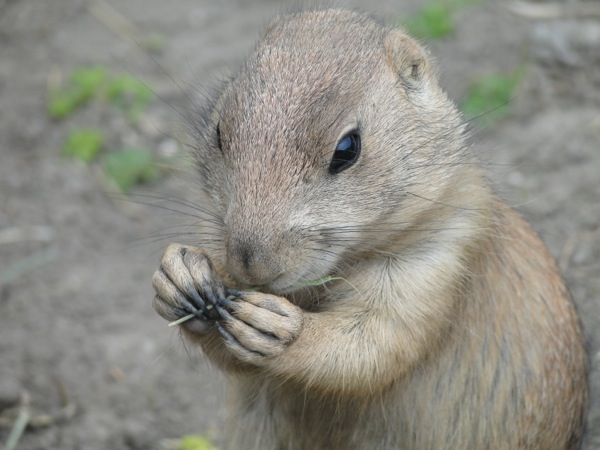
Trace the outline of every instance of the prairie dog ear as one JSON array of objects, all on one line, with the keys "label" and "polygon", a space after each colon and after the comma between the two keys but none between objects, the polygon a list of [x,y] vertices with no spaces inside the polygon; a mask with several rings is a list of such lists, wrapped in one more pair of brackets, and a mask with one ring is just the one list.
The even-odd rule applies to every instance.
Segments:
[{"label": "prairie dog ear", "polygon": [[431,68],[428,60],[426,51],[412,38],[407,35],[399,29],[394,29],[389,32],[384,41],[385,52],[388,63],[392,69],[401,79],[405,83],[410,87],[417,87],[423,80],[427,76],[431,74]]}]

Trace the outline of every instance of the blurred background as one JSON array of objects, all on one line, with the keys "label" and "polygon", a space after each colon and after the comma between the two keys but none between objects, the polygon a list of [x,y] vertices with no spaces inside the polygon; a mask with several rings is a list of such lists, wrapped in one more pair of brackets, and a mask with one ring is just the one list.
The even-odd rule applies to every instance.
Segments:
[{"label": "blurred background", "polygon": [[[186,118],[244,59],[273,15],[300,8],[294,2],[193,0],[96,0],[0,0],[0,444],[12,449],[209,449],[221,443],[226,401],[222,375],[212,368],[152,311],[151,277],[162,251],[169,242],[193,242],[194,212],[185,199],[193,202],[197,191],[193,165],[186,153]],[[580,310],[589,341],[593,394],[585,449],[600,449],[599,361],[600,335],[600,2],[513,2],[486,0],[337,1],[337,5],[371,12],[393,25],[403,25],[428,46],[439,70],[441,82],[471,121],[472,141],[497,188],[534,225],[558,261]]]}]

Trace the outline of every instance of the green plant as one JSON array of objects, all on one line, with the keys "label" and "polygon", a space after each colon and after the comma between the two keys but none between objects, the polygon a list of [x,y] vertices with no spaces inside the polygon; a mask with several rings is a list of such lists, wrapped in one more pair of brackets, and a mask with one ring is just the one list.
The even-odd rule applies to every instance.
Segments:
[{"label": "green plant", "polygon": [[189,435],[183,437],[180,441],[177,450],[220,450],[212,444],[208,439],[202,436],[196,435]]},{"label": "green plant", "polygon": [[77,68],[71,74],[67,83],[56,86],[49,89],[47,106],[48,115],[54,119],[62,119],[73,114],[74,111],[90,100],[93,96],[97,94],[107,79],[107,72],[103,67],[96,66],[92,67]]},{"label": "green plant", "polygon": [[489,128],[497,121],[506,117],[510,114],[510,102],[515,90],[523,79],[524,73],[524,69],[520,68],[511,73],[505,74],[492,74],[481,77],[475,80],[472,84],[462,104],[461,110],[469,117],[476,117],[478,122],[482,128]]},{"label": "green plant", "polygon": [[117,184],[117,185],[123,192],[127,192],[135,185],[139,183],[146,183],[154,181],[161,175],[157,164],[151,152],[147,149],[124,149],[119,151],[110,153],[106,158],[104,168],[106,175]]},{"label": "green plant", "polygon": [[106,98],[120,109],[125,112],[129,119],[135,121],[143,113],[154,98],[153,90],[144,83],[133,76],[127,75],[110,76],[104,67],[98,66],[76,68],[72,73],[67,82],[50,88],[48,94],[47,110],[50,117],[54,119],[63,119],[73,114],[76,110],[90,101],[94,97]]},{"label": "green plant", "polygon": [[[132,121],[137,121],[155,98],[152,89],[135,77],[128,75],[112,75],[102,66],[80,67],[73,70],[65,82],[53,85],[48,89],[47,112],[52,119],[64,119],[72,115],[80,108],[94,99],[102,100],[96,106],[106,109],[107,102],[120,110]],[[154,181],[161,173],[151,152],[146,149],[125,149],[119,151],[111,152],[104,156],[103,167],[105,173],[122,191],[127,192],[136,184]],[[90,163],[95,160],[101,152],[106,137],[101,130],[90,128],[79,128],[70,132],[65,139],[62,149],[63,156]]]},{"label": "green plant", "polygon": [[419,39],[439,39],[453,32],[454,28],[454,24],[451,17],[451,13],[452,9],[449,3],[435,2],[426,5],[417,13],[407,19],[404,24],[409,34]]},{"label": "green plant", "polygon": [[89,163],[97,156],[101,149],[104,141],[104,136],[100,130],[96,129],[77,129],[70,132],[65,141],[62,151],[63,156],[80,160],[86,163]]},{"label": "green plant", "polygon": [[480,2],[482,0],[433,0],[426,4],[416,13],[401,21],[401,25],[403,25],[411,35],[419,39],[440,39],[452,33],[455,29],[455,24],[452,17],[454,12],[470,5]]},{"label": "green plant", "polygon": [[128,75],[121,75],[112,79],[108,84],[106,90],[106,94],[109,101],[125,112],[128,118],[133,121],[138,120],[140,116],[146,109],[150,103],[154,98],[154,93],[148,86],[135,77]]}]

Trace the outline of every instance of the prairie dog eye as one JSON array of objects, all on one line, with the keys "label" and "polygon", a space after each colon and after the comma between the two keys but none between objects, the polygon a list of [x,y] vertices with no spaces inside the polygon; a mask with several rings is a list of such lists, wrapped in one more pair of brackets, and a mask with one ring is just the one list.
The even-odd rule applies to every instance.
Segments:
[{"label": "prairie dog eye", "polygon": [[335,175],[347,169],[356,163],[359,157],[361,148],[361,139],[358,130],[352,130],[340,139],[336,147],[328,170],[330,174]]}]

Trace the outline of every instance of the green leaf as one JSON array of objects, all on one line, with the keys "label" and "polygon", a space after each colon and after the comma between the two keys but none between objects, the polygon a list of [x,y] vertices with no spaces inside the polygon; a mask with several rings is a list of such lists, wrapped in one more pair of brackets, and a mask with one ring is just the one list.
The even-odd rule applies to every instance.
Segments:
[{"label": "green leaf", "polygon": [[83,67],[74,70],[71,76],[71,81],[72,83],[80,94],[83,99],[88,99],[98,92],[102,85],[104,84],[108,77],[105,68],[97,66],[91,67]]},{"label": "green leaf", "polygon": [[66,92],[61,92],[57,90],[53,90],[49,93],[49,97],[47,105],[47,111],[49,116],[53,119],[62,119],[72,114],[76,108],[81,104],[80,100],[78,96],[74,94]]},{"label": "green leaf", "polygon": [[179,445],[178,450],[220,450],[212,444],[208,439],[202,436],[194,435],[189,435],[182,438]]},{"label": "green leaf", "polygon": [[137,184],[152,182],[159,178],[160,174],[159,170],[150,151],[146,149],[126,149],[116,152],[114,152],[107,156],[105,163],[105,174],[115,182],[123,192],[127,192]]},{"label": "green leaf", "polygon": [[68,136],[63,146],[62,152],[63,156],[80,160],[86,163],[91,162],[101,150],[104,140],[102,132],[96,129],[78,129],[71,132]]},{"label": "green leaf", "polygon": [[515,90],[523,78],[525,69],[521,68],[509,74],[492,74],[481,77],[473,82],[465,98],[461,108],[467,117],[477,117],[477,120],[481,127],[488,128],[498,121],[510,115],[510,102]]},{"label": "green leaf", "polygon": [[62,119],[71,115],[80,107],[89,101],[93,96],[97,94],[106,80],[107,76],[105,69],[101,67],[84,67],[75,69],[71,74],[67,83],[64,85],[50,89],[48,94],[47,111],[49,116],[54,119]]},{"label": "green leaf", "polygon": [[431,3],[423,7],[421,11],[411,17],[405,22],[405,26],[409,34],[419,39],[438,39],[448,35],[454,31],[454,24],[451,17],[451,9],[449,5],[435,2],[437,3]]},{"label": "green leaf", "polygon": [[122,75],[114,78],[107,87],[107,97],[113,104],[125,112],[130,120],[137,120],[141,114],[145,111],[150,103],[154,98],[154,93],[149,87],[135,77],[127,75]]}]

